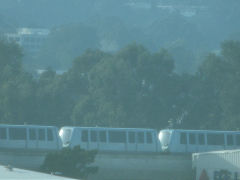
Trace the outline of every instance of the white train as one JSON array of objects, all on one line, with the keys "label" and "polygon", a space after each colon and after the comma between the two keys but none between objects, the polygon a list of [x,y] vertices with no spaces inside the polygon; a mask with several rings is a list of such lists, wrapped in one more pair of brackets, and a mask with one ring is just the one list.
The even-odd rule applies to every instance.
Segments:
[{"label": "white train", "polygon": [[111,128],[89,127],[61,127],[59,134],[61,138],[63,143],[63,147],[73,147],[80,144],[80,147],[88,150],[95,149],[99,151],[116,152],[159,152],[160,145],[157,136],[157,131],[152,129],[130,128]]},{"label": "white train", "polygon": [[89,127],[61,127],[59,134],[61,139],[63,143],[63,147],[73,147],[79,145],[83,148],[88,150],[92,149],[96,149],[100,151],[113,151],[120,152],[118,151],[129,152],[157,152],[180,153],[184,153],[205,152],[217,150],[227,150],[236,149],[240,148],[240,132],[234,131],[224,131],[202,130],[191,130],[169,129],[163,129],[157,135],[157,131],[153,129],[129,128],[111,128]]},{"label": "white train", "polygon": [[19,150],[28,151],[26,150],[35,151],[44,151],[58,150],[62,148],[62,143],[60,138],[58,135],[58,130],[56,127],[52,126],[48,126],[28,125],[0,125],[0,150]]},{"label": "white train", "polygon": [[159,135],[159,139],[161,144],[161,148],[163,152],[178,153],[183,153],[204,152],[222,150],[239,149],[240,147],[240,132],[234,131],[224,131],[202,130],[181,130],[165,129],[160,131]]}]

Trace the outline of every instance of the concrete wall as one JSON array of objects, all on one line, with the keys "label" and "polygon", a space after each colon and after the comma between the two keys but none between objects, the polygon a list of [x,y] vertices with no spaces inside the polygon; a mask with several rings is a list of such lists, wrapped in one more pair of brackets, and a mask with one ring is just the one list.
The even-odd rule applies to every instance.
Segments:
[{"label": "concrete wall", "polygon": [[127,154],[99,154],[96,159],[95,163],[99,168],[99,172],[95,175],[91,175],[88,180],[97,180],[101,179],[108,180],[168,180],[186,180],[191,179],[191,157],[182,155],[159,155]]},{"label": "concrete wall", "polygon": [[39,170],[39,167],[43,164],[45,157],[47,153],[41,152],[28,152],[20,151],[16,152],[8,151],[0,151],[0,164],[3,165],[12,165],[10,166],[26,169],[35,170]]}]

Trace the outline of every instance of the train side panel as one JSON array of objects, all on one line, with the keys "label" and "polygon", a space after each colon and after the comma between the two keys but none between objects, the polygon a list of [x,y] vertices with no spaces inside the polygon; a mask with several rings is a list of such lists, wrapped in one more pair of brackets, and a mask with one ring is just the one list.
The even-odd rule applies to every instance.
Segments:
[{"label": "train side panel", "polygon": [[200,130],[163,130],[159,132],[163,134],[167,137],[168,136],[169,136],[166,132],[171,132],[171,136],[170,136],[169,143],[165,143],[165,139],[167,138],[162,137],[163,141],[161,144],[162,148],[172,153],[184,153],[203,152],[219,150],[231,149],[235,149],[240,148],[240,132],[232,131],[222,131]]},{"label": "train side panel", "polygon": [[125,128],[104,128],[96,127],[98,128],[88,127],[63,127],[60,131],[60,136],[63,140],[64,146],[67,146],[66,140],[63,139],[66,138],[62,135],[67,133],[64,131],[70,130],[72,133],[69,144],[70,147],[73,147],[80,144],[80,147],[89,150],[96,149],[100,151],[128,152],[159,152],[161,148],[159,142],[157,138],[157,131],[149,129]]},{"label": "train side panel", "polygon": [[61,140],[58,135],[58,131],[56,127],[50,126],[25,125],[0,125],[0,141],[1,139],[0,147],[3,151],[8,149],[13,150],[30,150],[34,151],[57,150],[61,149],[62,145]]}]

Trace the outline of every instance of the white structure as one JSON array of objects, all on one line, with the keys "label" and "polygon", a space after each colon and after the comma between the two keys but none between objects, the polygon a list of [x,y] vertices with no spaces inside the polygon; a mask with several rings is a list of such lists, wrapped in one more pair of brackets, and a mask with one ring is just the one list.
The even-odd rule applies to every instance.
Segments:
[{"label": "white structure", "polygon": [[195,180],[239,180],[240,178],[240,150],[228,150],[226,151],[219,151],[204,153],[194,153],[192,156],[192,165],[195,172]]},{"label": "white structure", "polygon": [[10,179],[8,180],[74,180],[71,178],[69,178],[52,175],[38,172],[26,170],[15,168],[14,168],[10,166],[4,166],[0,165],[0,179],[6,180]]},{"label": "white structure", "polygon": [[157,138],[157,131],[152,129],[130,128],[111,128],[89,127],[64,127],[60,130],[59,134],[65,147],[70,146],[68,147],[73,147],[79,144],[81,148],[88,149],[96,149],[100,151],[104,151],[127,152],[160,152],[160,146],[159,142]]},{"label": "white structure", "polygon": [[159,136],[160,141],[163,152],[178,153],[186,153],[201,152],[205,152],[217,150],[226,150],[239,149],[240,147],[240,132],[236,131],[225,131],[203,130],[183,130],[165,129],[160,131]]},{"label": "white structure", "polygon": [[49,34],[49,30],[47,29],[41,29],[25,28],[21,28],[16,30],[18,31],[15,33],[6,33],[5,35],[6,39],[10,42],[15,42],[21,46],[26,51],[30,53],[34,53],[38,51],[41,48],[42,44],[45,40]]}]

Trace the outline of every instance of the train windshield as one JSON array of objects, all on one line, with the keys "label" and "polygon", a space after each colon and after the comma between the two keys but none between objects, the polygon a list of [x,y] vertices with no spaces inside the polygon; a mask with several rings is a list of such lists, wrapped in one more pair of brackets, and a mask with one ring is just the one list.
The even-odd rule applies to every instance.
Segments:
[{"label": "train windshield", "polygon": [[168,145],[170,141],[171,132],[167,131],[161,131],[159,135],[159,139],[162,145],[164,146],[168,146]]},{"label": "train windshield", "polygon": [[61,129],[59,133],[60,136],[62,140],[63,144],[65,144],[65,145],[70,143],[70,141],[72,133],[71,129]]}]

